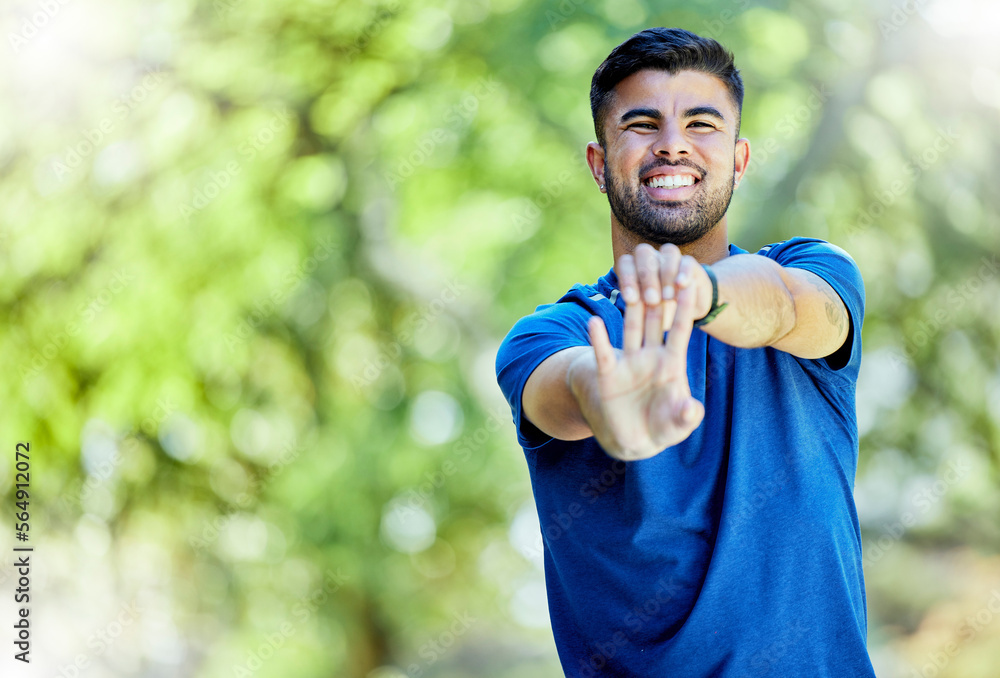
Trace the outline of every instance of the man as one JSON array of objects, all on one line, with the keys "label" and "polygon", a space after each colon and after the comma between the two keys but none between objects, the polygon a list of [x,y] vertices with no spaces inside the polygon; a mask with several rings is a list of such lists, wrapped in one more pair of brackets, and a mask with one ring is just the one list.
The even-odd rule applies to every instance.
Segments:
[{"label": "man", "polygon": [[797,237],[750,254],[728,242],[726,210],[750,159],[750,143],[738,135],[744,86],[731,56],[719,43],[682,30],[658,28],[637,33],[613,51],[592,77],[591,102],[598,142],[587,145],[587,157],[596,183],[609,197],[614,268],[592,285],[576,285],[555,304],[544,305],[514,325],[496,356],[498,381],[509,402],[528,464],[542,530],[550,617],[561,662],[568,676],[874,677],[866,647],[866,610],[859,525],[852,496],[858,445],[854,396],[860,359],[864,290],[857,266],[843,250],[817,239]]}]

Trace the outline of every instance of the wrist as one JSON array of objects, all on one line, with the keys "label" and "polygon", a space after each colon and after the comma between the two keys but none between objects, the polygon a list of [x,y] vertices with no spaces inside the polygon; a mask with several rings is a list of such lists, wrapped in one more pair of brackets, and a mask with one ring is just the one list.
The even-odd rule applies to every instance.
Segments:
[{"label": "wrist", "polygon": [[695,305],[693,316],[696,321],[703,318],[711,311],[713,296],[713,286],[705,265],[700,265],[694,267],[695,273],[694,277],[695,283]]},{"label": "wrist", "polygon": [[704,312],[700,316],[696,314],[696,319],[694,322],[694,327],[701,327],[711,322],[729,303],[720,303],[719,297],[718,282],[713,270],[706,264],[702,264],[702,271],[706,280],[708,281],[708,292],[707,309],[703,299],[699,307],[699,311],[704,309]]}]

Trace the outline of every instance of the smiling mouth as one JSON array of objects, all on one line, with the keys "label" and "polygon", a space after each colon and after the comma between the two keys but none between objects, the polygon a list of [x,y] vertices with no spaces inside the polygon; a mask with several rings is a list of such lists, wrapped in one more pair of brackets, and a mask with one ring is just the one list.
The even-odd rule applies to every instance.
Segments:
[{"label": "smiling mouth", "polygon": [[696,177],[686,174],[682,175],[656,175],[642,182],[644,186],[649,188],[672,189],[681,188],[691,186],[700,181]]}]

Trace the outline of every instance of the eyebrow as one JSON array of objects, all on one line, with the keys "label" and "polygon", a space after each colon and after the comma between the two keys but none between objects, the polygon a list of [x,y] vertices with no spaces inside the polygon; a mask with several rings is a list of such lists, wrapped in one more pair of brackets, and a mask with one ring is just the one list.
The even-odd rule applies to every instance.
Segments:
[{"label": "eyebrow", "polygon": [[[662,114],[659,110],[650,108],[638,108],[628,110],[621,116],[620,123],[639,117],[645,117],[657,120],[662,119]],[[708,106],[700,106],[685,110],[682,117],[688,118],[705,115],[715,118],[723,122],[726,121],[725,117],[719,110],[714,107]]]},{"label": "eyebrow", "polygon": [[645,117],[659,120],[663,117],[661,113],[658,109],[644,108],[637,108],[626,111],[621,117],[620,122],[623,123],[637,117]]},{"label": "eyebrow", "polygon": [[701,115],[705,115],[716,118],[722,122],[726,121],[725,116],[716,108],[709,106],[702,106],[689,109],[684,113],[684,117],[689,118]]}]

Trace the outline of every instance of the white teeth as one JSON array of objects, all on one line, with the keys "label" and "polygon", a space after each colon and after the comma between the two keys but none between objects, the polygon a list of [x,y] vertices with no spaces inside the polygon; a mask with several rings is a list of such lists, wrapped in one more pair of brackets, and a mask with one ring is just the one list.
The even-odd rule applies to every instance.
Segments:
[{"label": "white teeth", "polygon": [[648,180],[646,183],[650,187],[665,188],[671,189],[685,186],[689,186],[695,183],[695,178],[690,175],[675,175],[671,176],[663,175],[658,175]]}]

